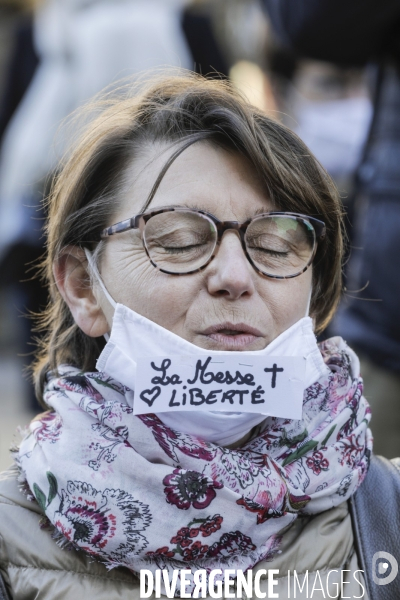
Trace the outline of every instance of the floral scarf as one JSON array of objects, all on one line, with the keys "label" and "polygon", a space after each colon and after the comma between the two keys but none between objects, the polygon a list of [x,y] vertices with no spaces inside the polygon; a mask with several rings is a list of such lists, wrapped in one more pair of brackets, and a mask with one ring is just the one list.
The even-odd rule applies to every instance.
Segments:
[{"label": "floral scarf", "polygon": [[318,513],[340,504],[354,493],[365,477],[372,448],[372,437],[369,429],[370,409],[363,395],[358,359],[340,338],[333,338],[320,344],[321,353],[331,373],[307,388],[304,395],[303,420],[295,421],[270,417],[253,431],[252,438],[241,447],[233,450],[166,427],[155,414],[133,416],[131,391],[102,372],[84,373],[73,367],[63,367],[58,376],[50,378],[44,398],[50,409],[32,422],[18,452],[17,461],[32,498],[36,500],[56,530],[58,539],[103,561],[110,568],[122,565],[137,573],[140,569],[232,569],[246,570],[260,561],[271,557],[279,546],[279,533],[301,515]]}]

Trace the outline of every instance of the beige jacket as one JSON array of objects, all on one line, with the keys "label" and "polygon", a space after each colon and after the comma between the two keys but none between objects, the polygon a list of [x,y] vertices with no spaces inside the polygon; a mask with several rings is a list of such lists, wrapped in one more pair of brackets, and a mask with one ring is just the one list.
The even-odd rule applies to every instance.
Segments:
[{"label": "beige jacket", "polygon": [[[95,561],[82,552],[64,550],[57,546],[48,530],[40,528],[41,511],[36,503],[28,501],[18,488],[15,469],[11,469],[0,475],[0,569],[14,600],[92,600],[140,599],[139,579],[124,567],[108,571],[104,565]],[[358,567],[353,545],[353,536],[347,502],[313,518],[299,518],[284,534],[278,555],[270,562],[259,563],[253,571],[253,577],[259,569],[279,571],[274,576],[278,583],[272,588],[281,600],[290,598],[319,600],[323,598],[362,598],[368,600],[366,593],[357,582],[356,577],[365,586],[361,572],[356,572]],[[268,595],[268,580],[263,574],[259,588]],[[346,583],[341,586],[341,577]]]}]

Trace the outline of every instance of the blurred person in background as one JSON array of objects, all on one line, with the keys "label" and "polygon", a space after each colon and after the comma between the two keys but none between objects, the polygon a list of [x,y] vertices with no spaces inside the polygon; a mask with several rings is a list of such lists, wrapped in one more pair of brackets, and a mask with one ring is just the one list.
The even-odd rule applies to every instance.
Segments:
[{"label": "blurred person in background", "polygon": [[[363,70],[344,68],[324,62],[299,58],[296,62],[296,69],[290,81],[287,81],[283,103],[283,121],[296,131],[331,175],[342,194],[346,191],[350,194],[353,186],[354,173],[359,163],[367,134],[371,113],[371,105]],[[343,198],[344,202],[349,202],[348,198]]]},{"label": "blurred person in background", "polygon": [[377,451],[388,457],[400,456],[400,321],[398,317],[400,293],[400,46],[400,2],[396,0],[385,0],[379,3],[369,0],[264,0],[270,19],[281,41],[300,55],[348,66],[359,66],[371,61],[375,62],[371,77],[373,104],[373,116],[356,178],[355,201],[356,219],[350,258],[346,273],[346,292],[331,331],[342,334],[360,353],[366,395],[374,410],[372,425]]},{"label": "blurred person in background", "polygon": [[0,81],[1,85],[0,104],[0,141],[11,118],[23,96],[32,78],[38,62],[38,58],[34,48],[33,33],[33,17],[34,5],[33,0],[18,1],[8,0],[0,0]]},{"label": "blurred person in background", "polygon": [[[30,336],[30,325],[27,319],[17,319],[18,310],[14,310],[23,306],[36,307],[45,305],[47,297],[39,280],[30,278],[25,267],[25,263],[36,260],[41,255],[41,248],[38,243],[30,244],[34,236],[30,236],[30,240],[21,238],[8,245],[0,260],[0,353],[2,374],[10,381],[10,385],[3,386],[3,393],[12,401],[13,378],[8,367],[10,362],[21,372],[22,365],[16,357],[16,352],[27,353],[33,349],[20,343],[22,338],[26,341]],[[0,149],[5,131],[12,118],[32,79],[38,63],[38,58],[34,48],[33,33],[33,13],[35,3],[29,0],[4,1],[0,2]],[[38,408],[30,388],[24,382],[33,406]],[[32,222],[32,229],[37,228],[37,222]],[[3,434],[0,430],[0,448]],[[17,388],[19,392],[23,384]]]},{"label": "blurred person in background", "polygon": [[283,123],[293,129],[307,144],[310,149],[332,177],[340,192],[346,216],[347,243],[345,263],[346,265],[352,241],[354,214],[354,186],[355,172],[361,158],[371,119],[372,106],[365,68],[359,67],[345,67],[326,62],[296,57],[293,51],[283,46],[273,34],[268,60],[270,69],[272,86],[280,110],[279,115]]},{"label": "blurred person in background", "polygon": [[[26,239],[21,238],[9,245],[0,262],[0,377],[2,384],[0,390],[0,405],[2,412],[0,423],[0,468],[9,465],[9,449],[18,425],[22,425],[30,420],[33,411],[37,411],[38,405],[34,397],[32,387],[22,375],[23,370],[29,360],[26,355],[32,352],[33,345],[27,345],[27,341],[31,341],[31,322],[26,318],[17,318],[31,309],[46,305],[47,293],[38,278],[33,278],[29,270],[32,264],[26,267],[25,263],[32,263],[41,256],[42,248],[38,241],[32,242],[33,235]],[[0,148],[3,135],[28,87],[36,70],[38,58],[34,48],[33,33],[33,14],[35,3],[29,0],[0,0]],[[40,228],[41,223],[38,219],[32,222],[32,229]]]}]

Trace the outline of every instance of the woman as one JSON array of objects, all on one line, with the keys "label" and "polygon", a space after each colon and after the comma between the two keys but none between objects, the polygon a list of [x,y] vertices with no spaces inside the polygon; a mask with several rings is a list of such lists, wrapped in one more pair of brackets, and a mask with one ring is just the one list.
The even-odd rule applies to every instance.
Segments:
[{"label": "woman", "polygon": [[[364,597],[347,502],[366,476],[372,445],[369,408],[363,396],[357,358],[339,337],[316,345],[314,332],[322,331],[332,317],[340,294],[342,244],[341,205],[331,180],[297,136],[247,103],[226,84],[188,75],[159,79],[139,93],[111,101],[90,124],[56,180],[50,200],[46,273],[53,299],[43,320],[47,331],[35,367],[36,392],[47,410],[33,422],[15,457],[24,494],[20,493],[13,470],[1,482],[2,512],[1,572],[14,598],[125,597],[140,598],[138,571],[165,569],[170,580],[183,569],[191,569],[186,590],[195,591],[201,569],[217,586],[227,570],[233,580],[240,572],[276,569],[273,591],[284,597],[308,597],[303,577],[316,598],[330,594]],[[259,583],[264,594],[269,588],[264,571]]]}]

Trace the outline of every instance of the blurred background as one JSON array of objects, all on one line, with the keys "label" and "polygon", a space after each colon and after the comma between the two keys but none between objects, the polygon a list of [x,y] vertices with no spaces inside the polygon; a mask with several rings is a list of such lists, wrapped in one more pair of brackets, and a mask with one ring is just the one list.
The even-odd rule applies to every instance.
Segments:
[{"label": "blurred background", "polygon": [[400,455],[400,111],[400,87],[398,69],[400,62],[400,0],[356,0],[159,0],[0,0],[0,471],[10,463],[9,446],[18,441],[17,427],[24,427],[40,409],[35,400],[28,373],[34,347],[33,322],[26,315],[39,312],[47,302],[47,292],[35,274],[45,245],[43,200],[68,142],[59,126],[68,115],[103,88],[149,68],[173,66],[194,70],[207,76],[228,78],[255,104],[299,134],[336,181],[343,200],[349,244],[344,275],[345,294],[337,317],[325,335],[341,335],[360,353],[366,395],[373,408],[372,428],[376,441],[375,451],[389,457]]}]

